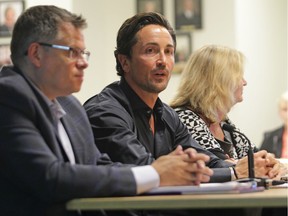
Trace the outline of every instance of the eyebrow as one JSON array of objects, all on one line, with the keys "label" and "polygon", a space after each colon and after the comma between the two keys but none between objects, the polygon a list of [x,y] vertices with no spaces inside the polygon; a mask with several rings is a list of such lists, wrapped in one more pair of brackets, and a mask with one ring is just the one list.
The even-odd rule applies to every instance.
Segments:
[{"label": "eyebrow", "polygon": [[[154,45],[159,46],[159,44],[155,42],[149,42],[145,44],[145,46],[148,45]],[[165,46],[167,47],[174,48],[176,47],[172,44],[168,44],[168,45]]]}]

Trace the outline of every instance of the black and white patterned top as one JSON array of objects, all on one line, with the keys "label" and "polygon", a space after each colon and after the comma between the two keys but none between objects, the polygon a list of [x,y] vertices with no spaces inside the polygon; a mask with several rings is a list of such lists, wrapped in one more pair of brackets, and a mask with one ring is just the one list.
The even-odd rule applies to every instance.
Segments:
[{"label": "black and white patterned top", "polygon": [[[233,139],[229,131],[223,130],[225,138],[225,142],[217,140],[210,131],[208,127],[204,121],[194,112],[187,108],[176,108],[175,110],[183,123],[186,125],[193,139],[195,139],[201,146],[217,155],[219,158],[219,154],[222,155],[220,158],[226,158],[225,154],[228,154],[227,150],[225,151],[223,147],[223,142],[226,145],[231,145],[231,150],[229,154],[230,158],[239,159],[247,155],[249,147],[249,142],[247,139],[233,123],[228,119],[220,123],[221,127],[225,124],[229,124],[235,128],[232,133]],[[256,150],[255,144],[251,143],[252,146],[255,152]]]}]

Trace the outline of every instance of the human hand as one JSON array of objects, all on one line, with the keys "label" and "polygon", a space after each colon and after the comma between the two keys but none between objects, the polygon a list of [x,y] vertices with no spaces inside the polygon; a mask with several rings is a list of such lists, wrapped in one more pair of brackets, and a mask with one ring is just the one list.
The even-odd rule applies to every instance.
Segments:
[{"label": "human hand", "polygon": [[160,177],[160,186],[177,185],[198,185],[202,182],[208,182],[213,172],[210,168],[206,167],[205,162],[209,160],[209,157],[206,155],[198,153],[194,149],[190,148],[183,151],[182,147],[177,147],[172,153],[168,155],[162,156],[152,163],[152,165],[158,173]]},{"label": "human hand", "polygon": [[[255,177],[263,177],[267,178],[268,169],[266,166],[266,159],[267,152],[264,150],[263,150],[253,154],[254,162],[254,167]],[[238,178],[247,178],[249,175],[248,162],[248,158],[247,156],[238,160],[238,161],[235,167],[236,175],[237,173]]]},{"label": "human hand", "polygon": [[175,149],[175,150],[168,154],[171,155],[180,155],[184,154],[183,147],[180,145],[178,145]]},{"label": "human hand", "polygon": [[268,169],[268,173],[267,174],[269,178],[276,180],[280,180],[281,176],[285,175],[287,171],[287,169],[284,164],[281,163],[276,159],[274,154],[268,153],[267,152],[266,159],[266,165]]},{"label": "human hand", "polygon": [[[269,178],[268,174],[270,169],[272,168],[267,165],[273,162],[269,162],[267,159],[268,152],[266,150],[262,150],[255,153],[254,154],[254,165],[255,177],[264,178]],[[266,163],[264,164],[263,165],[263,160]]]},{"label": "human hand", "polygon": [[197,185],[200,184],[202,182],[207,182],[210,180],[210,176],[208,179],[206,175],[212,176],[213,172],[210,168],[206,166],[205,162],[208,162],[210,158],[208,155],[197,153],[197,151],[196,150],[192,148],[189,148],[185,150],[184,153],[188,155],[191,163],[196,163],[198,168],[198,171],[194,173],[195,176],[197,180],[196,179],[194,183]]},{"label": "human hand", "polygon": [[227,153],[226,155],[227,159],[224,160],[233,164],[237,164],[238,160],[235,159],[230,157]]}]

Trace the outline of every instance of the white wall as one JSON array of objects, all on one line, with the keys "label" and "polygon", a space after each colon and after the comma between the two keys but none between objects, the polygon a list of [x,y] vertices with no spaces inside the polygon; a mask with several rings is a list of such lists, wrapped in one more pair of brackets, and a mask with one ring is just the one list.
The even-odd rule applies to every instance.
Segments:
[{"label": "white wall", "polygon": [[[242,129],[252,141],[259,145],[265,130],[272,129],[280,124],[277,112],[276,101],[280,94],[287,89],[287,4],[287,0],[203,0],[203,29],[193,33],[192,48],[196,49],[205,44],[212,43],[227,45],[241,50],[246,56],[248,61],[245,76],[249,84],[245,89],[243,102],[239,104],[231,111],[230,116],[236,125]],[[81,92],[75,94],[82,103],[109,83],[118,79],[115,69],[115,60],[113,54],[118,29],[124,20],[133,15],[136,9],[136,0],[73,0],[73,4],[68,0],[55,1],[47,0],[29,0],[28,6],[47,2],[53,4],[64,7],[77,13],[81,13],[87,19],[89,26],[85,32],[87,48],[91,51],[90,65],[85,74],[85,80]],[[167,89],[160,95],[163,100],[168,103],[178,85],[179,75],[173,75]],[[164,0],[165,14],[170,22],[174,25],[174,0]]]},{"label": "white wall", "polygon": [[258,144],[263,140],[263,131],[272,129],[280,125],[280,119],[278,115],[277,104],[278,97],[287,89],[287,0],[237,0],[235,6],[235,31],[236,41],[235,46],[245,54],[248,60],[245,75],[248,84],[244,91],[244,101],[240,104],[236,105],[230,116],[245,133],[249,137]]},{"label": "white wall", "polygon": [[118,79],[115,68],[116,64],[114,56],[114,52],[116,44],[116,37],[118,29],[126,19],[134,14],[134,10],[136,7],[133,0],[106,0],[100,1],[88,0],[84,1],[80,0],[74,0],[74,9],[77,13],[81,13],[88,20],[88,28],[86,31],[86,46],[91,52],[91,56],[89,61],[90,67],[86,70],[85,81],[82,88],[84,90],[75,95],[83,102],[90,97],[98,92],[109,83]]}]

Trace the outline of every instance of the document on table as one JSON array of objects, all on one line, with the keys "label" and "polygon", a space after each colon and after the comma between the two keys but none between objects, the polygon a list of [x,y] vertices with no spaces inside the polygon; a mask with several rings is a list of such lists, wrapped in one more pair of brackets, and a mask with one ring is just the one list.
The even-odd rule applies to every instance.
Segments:
[{"label": "document on table", "polygon": [[241,193],[256,192],[265,190],[265,188],[263,187],[257,187],[257,183],[253,182],[248,182],[242,183],[234,181],[230,181],[232,182],[216,183],[205,183],[201,184],[198,186],[166,186],[155,188],[143,194],[144,195],[162,195],[167,194],[165,195],[181,194],[185,195],[186,194],[213,194],[218,193],[216,194],[227,193]]},{"label": "document on table", "polygon": [[285,183],[283,184],[270,186],[269,188],[288,188],[288,183]]}]

